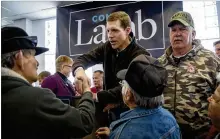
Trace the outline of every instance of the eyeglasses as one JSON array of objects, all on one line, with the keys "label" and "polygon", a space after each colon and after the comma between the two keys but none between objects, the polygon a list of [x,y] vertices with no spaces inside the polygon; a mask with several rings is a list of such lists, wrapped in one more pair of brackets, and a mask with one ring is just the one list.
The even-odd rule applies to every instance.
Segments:
[{"label": "eyeglasses", "polygon": [[66,66],[70,68],[72,68],[72,66],[67,65],[63,65]]}]

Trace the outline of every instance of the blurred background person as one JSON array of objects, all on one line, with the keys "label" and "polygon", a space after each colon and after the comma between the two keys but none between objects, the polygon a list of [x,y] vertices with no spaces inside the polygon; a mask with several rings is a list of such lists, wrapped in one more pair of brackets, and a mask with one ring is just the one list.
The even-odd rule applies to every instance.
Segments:
[{"label": "blurred background person", "polygon": [[220,139],[220,86],[217,87],[219,88],[217,88],[212,96],[208,98],[209,103],[208,114],[211,119],[212,123],[217,131],[218,131],[218,133],[214,139]]},{"label": "blurred background person", "polygon": [[91,88],[91,91],[94,93],[96,93],[103,90],[103,80],[104,72],[100,70],[97,70],[93,72],[93,81],[94,87]]},{"label": "blurred background person", "polygon": [[39,85],[41,86],[42,83],[45,78],[51,75],[52,74],[48,71],[41,71],[43,72],[39,73],[38,78]]},{"label": "blurred background person", "polygon": [[69,76],[72,71],[73,60],[69,57],[65,55],[60,55],[56,60],[56,64],[55,62],[56,68],[56,73],[53,75],[49,76],[42,82],[41,87],[43,88],[47,88],[52,90],[56,96],[62,100],[64,102],[68,104],[73,105],[74,104],[73,100],[76,93],[75,89],[72,83],[68,79]]},{"label": "blurred background person", "polygon": [[217,41],[213,43],[215,49],[215,53],[219,58],[220,56],[220,40]]}]

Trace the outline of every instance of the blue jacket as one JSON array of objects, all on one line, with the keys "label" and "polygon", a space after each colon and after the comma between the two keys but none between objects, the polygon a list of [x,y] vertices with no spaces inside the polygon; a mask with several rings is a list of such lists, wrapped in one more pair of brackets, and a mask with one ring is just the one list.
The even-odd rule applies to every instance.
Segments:
[{"label": "blue jacket", "polygon": [[121,118],[110,125],[110,131],[111,129],[110,136],[109,134],[110,139],[180,139],[180,130],[178,125],[175,119],[170,112],[161,107],[160,107],[153,109],[149,109],[138,107],[136,108],[128,111],[121,114],[120,116]]}]

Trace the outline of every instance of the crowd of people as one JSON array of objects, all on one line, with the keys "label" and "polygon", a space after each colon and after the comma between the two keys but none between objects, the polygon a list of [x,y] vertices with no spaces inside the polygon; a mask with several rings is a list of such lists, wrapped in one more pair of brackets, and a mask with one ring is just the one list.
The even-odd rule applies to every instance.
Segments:
[{"label": "crowd of people", "polygon": [[[4,27],[1,29],[2,49],[1,64],[2,92],[2,138],[9,139],[13,138],[30,139],[51,139],[92,138],[104,139],[108,138],[127,139],[154,139],[158,138],[173,139],[216,139],[220,138],[220,88],[219,84],[220,80],[220,40],[212,43],[216,53],[211,52],[203,47],[200,40],[196,39],[196,32],[193,19],[189,12],[179,11],[172,16],[168,25],[169,29],[170,45],[165,51],[163,55],[157,59],[151,56],[149,52],[137,43],[131,29],[131,20],[128,14],[122,11],[118,11],[110,14],[106,22],[106,29],[108,38],[107,42],[92,50],[74,59],[65,55],[60,55],[56,60],[56,73],[52,74],[46,70],[37,75],[37,70],[40,63],[34,57],[49,50],[43,47],[37,47],[37,36],[29,36],[25,31],[17,27]],[[85,69],[99,63],[103,63],[103,70],[96,70],[93,74],[93,87],[91,87],[91,81],[85,73]],[[75,78],[73,84],[68,78],[71,72]],[[35,87],[31,85],[38,80],[41,87]]]}]

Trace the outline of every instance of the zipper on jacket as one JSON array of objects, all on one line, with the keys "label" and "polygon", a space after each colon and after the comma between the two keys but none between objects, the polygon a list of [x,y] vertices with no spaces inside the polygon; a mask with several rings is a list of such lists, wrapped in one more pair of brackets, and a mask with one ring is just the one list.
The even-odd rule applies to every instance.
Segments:
[{"label": "zipper on jacket", "polygon": [[174,117],[176,117],[176,98],[177,86],[177,82],[176,84],[177,80],[177,76],[176,78],[177,74],[177,70],[175,69],[174,79],[175,77],[174,82],[175,80],[175,87],[174,92],[175,90],[174,95]]}]

